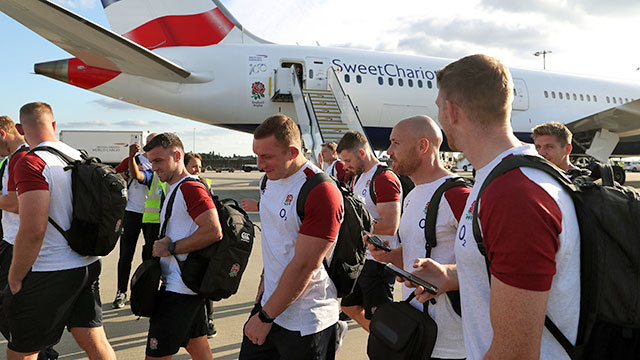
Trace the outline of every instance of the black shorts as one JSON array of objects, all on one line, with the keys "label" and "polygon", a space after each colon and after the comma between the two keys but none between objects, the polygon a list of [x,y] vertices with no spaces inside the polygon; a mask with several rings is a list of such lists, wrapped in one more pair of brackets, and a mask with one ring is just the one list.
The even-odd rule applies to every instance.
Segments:
[{"label": "black shorts", "polygon": [[353,292],[345,297],[341,301],[341,306],[345,307],[356,306],[363,306],[365,313],[365,318],[370,320],[374,311],[371,310],[381,305],[393,301],[393,294],[395,279],[395,275],[385,270],[385,264],[379,263],[373,260],[367,259],[358,279]]},{"label": "black shorts", "polygon": [[[302,336],[300,332],[288,330],[274,323],[273,323],[270,331],[265,340],[264,345],[257,345],[253,343],[244,335],[239,356],[239,360],[270,360],[275,359],[298,360],[335,360],[336,332],[337,323],[325,329],[313,334]],[[260,304],[256,304],[251,313],[250,317],[257,313],[261,308]]]},{"label": "black shorts", "polygon": [[24,353],[36,352],[58,343],[66,325],[69,330],[74,327],[87,328],[93,328],[102,326],[102,313],[98,280],[101,270],[101,261],[99,260],[87,266],[67,270],[44,272],[29,272],[23,280],[21,290],[13,295],[7,285],[3,291],[3,311],[8,320],[9,327],[11,334],[8,346],[13,351]]},{"label": "black shorts", "polygon": [[2,305],[2,295],[1,290],[7,286],[8,282],[8,274],[12,258],[12,252],[14,246],[3,240],[0,240],[0,332],[7,340],[9,337],[9,333],[8,320],[4,313]]},{"label": "black shorts", "polygon": [[181,347],[186,347],[190,339],[207,335],[207,319],[205,309],[205,298],[200,295],[187,295],[163,290],[158,294],[156,306],[153,314],[150,319],[150,325],[147,340],[146,355],[153,357],[162,357],[172,355],[178,352]]}]

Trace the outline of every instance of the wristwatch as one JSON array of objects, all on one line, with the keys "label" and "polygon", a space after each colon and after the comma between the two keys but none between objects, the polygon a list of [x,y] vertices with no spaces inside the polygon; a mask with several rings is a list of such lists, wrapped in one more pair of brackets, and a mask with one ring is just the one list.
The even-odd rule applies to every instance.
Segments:
[{"label": "wristwatch", "polygon": [[266,323],[273,323],[274,319],[269,317],[269,316],[265,311],[265,310],[261,308],[258,313],[258,316],[261,322]]},{"label": "wristwatch", "polygon": [[172,255],[176,255],[175,250],[176,246],[176,242],[173,242],[171,241],[168,246],[168,250]]}]

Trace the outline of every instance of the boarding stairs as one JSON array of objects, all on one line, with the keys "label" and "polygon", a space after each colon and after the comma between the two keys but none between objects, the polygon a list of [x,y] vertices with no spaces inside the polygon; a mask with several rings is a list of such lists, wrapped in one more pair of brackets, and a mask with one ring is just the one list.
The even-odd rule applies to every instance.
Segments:
[{"label": "boarding stairs", "polygon": [[[327,70],[327,89],[302,89],[293,67],[289,69],[285,68],[277,69],[280,73],[277,81],[280,85],[276,84],[277,96],[271,99],[275,101],[287,101],[289,92],[296,111],[298,124],[301,130],[304,150],[307,157],[316,162],[321,150],[321,144],[325,142],[338,142],[347,131],[358,131],[366,135],[354,106],[350,98],[344,91],[332,67]],[[282,85],[286,82],[290,87],[290,92]],[[286,80],[283,80],[283,72],[287,73]]]}]

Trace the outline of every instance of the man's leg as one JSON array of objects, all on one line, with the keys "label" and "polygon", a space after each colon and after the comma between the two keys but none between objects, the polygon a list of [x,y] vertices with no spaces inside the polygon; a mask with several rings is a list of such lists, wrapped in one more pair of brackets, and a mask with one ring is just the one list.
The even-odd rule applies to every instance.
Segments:
[{"label": "man's leg", "polygon": [[211,349],[207,340],[207,336],[201,336],[199,337],[190,339],[186,347],[186,349],[191,356],[193,360],[212,360],[213,358]]},{"label": "man's leg", "polygon": [[86,353],[89,359],[116,359],[115,352],[108,341],[103,327],[89,328],[83,328],[75,327],[71,329],[71,333],[78,344]]},{"label": "man's leg", "polygon": [[120,240],[120,250],[118,264],[118,272],[117,276],[118,280],[117,288],[118,292],[113,304],[114,308],[120,308],[125,305],[124,298],[120,299],[117,296],[121,294],[126,294],[128,288],[129,278],[131,270],[131,266],[137,242],[142,226],[142,214],[128,211],[125,211],[123,218],[123,233]]},{"label": "man's leg", "polygon": [[363,294],[360,277],[361,278],[365,276],[366,261],[365,266],[362,271],[359,277],[352,293],[342,298],[341,303],[341,308],[342,312],[349,316],[353,320],[357,322],[365,331],[369,332],[369,325],[370,321],[365,318],[363,303]]},{"label": "man's leg", "polygon": [[335,359],[336,331],[336,326],[334,324],[325,329],[313,334],[302,336],[299,331],[293,331],[282,328],[275,334],[272,340],[281,358],[289,360],[331,360]]},{"label": "man's leg", "polygon": [[365,312],[363,306],[358,305],[350,306],[344,306],[344,304],[341,308],[343,312],[362,327],[365,331],[369,332],[370,320],[365,319]]},{"label": "man's leg", "polygon": [[7,349],[7,360],[36,360],[38,356],[38,352],[30,353],[22,353],[16,352],[10,349]]}]

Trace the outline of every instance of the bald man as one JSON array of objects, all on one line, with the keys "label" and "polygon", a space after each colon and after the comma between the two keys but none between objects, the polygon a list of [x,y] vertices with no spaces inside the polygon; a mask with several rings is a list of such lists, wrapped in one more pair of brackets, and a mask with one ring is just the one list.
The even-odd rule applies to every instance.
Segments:
[{"label": "bald man", "polygon": [[[408,175],[417,186],[405,197],[398,233],[402,242],[400,247],[389,252],[382,251],[370,245],[370,250],[375,259],[381,262],[392,263],[409,272],[415,271],[414,265],[418,260],[426,257],[425,220],[427,207],[434,193],[446,180],[457,176],[445,169],[440,162],[439,149],[443,140],[441,130],[433,120],[426,116],[415,116],[401,121],[393,128],[390,137],[391,144],[387,152],[393,162],[394,171],[402,175]],[[437,211],[436,232],[437,246],[432,248],[430,257],[442,264],[455,264],[454,245],[457,226],[470,190],[462,185],[445,191]],[[436,304],[428,304],[428,313],[438,324],[438,334],[432,358],[449,359],[461,359],[466,357],[462,329],[461,317],[454,311],[450,298],[446,295],[436,296]],[[407,298],[413,290],[403,285],[403,297]],[[411,303],[416,309],[423,310],[423,305],[414,299]]]},{"label": "bald man", "polygon": [[70,227],[73,209],[72,203],[71,172],[63,170],[67,164],[59,157],[45,150],[37,150],[41,146],[52,147],[75,159],[80,159],[80,152],[58,141],[55,135],[56,125],[51,108],[48,104],[38,102],[24,105],[20,110],[20,124],[15,126],[25,138],[32,150],[18,162],[15,177],[19,206],[19,226],[14,243],[13,258],[8,275],[9,291],[4,292],[3,302],[7,307],[10,335],[7,352],[7,359],[36,359],[39,351],[59,341],[65,327],[69,329],[79,346],[93,359],[115,359],[115,354],[107,340],[102,324],[102,313],[98,282],[101,269],[100,256],[82,256],[71,249],[63,235],[47,219],[52,220],[65,230]]}]

